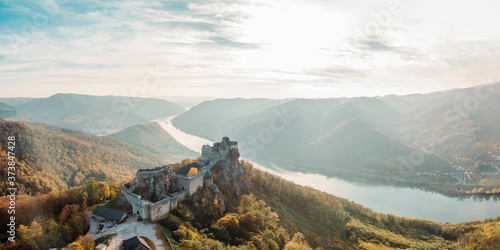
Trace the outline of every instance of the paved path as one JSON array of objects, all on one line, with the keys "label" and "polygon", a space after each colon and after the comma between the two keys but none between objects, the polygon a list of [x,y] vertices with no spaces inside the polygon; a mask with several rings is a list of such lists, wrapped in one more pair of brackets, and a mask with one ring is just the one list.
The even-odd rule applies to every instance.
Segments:
[{"label": "paved path", "polygon": [[106,235],[117,233],[117,235],[111,239],[108,245],[107,249],[114,250],[118,250],[123,240],[125,240],[135,236],[142,236],[146,237],[152,241],[155,245],[157,250],[165,250],[162,240],[156,236],[157,230],[162,234],[161,229],[157,227],[154,223],[149,222],[145,220],[140,222],[135,221],[138,216],[133,216],[126,220],[128,221],[110,228],[105,229],[102,233],[96,234],[91,230],[93,229],[92,224],[97,225],[97,223],[91,219],[90,223],[91,227],[88,234],[92,236],[96,239]]}]

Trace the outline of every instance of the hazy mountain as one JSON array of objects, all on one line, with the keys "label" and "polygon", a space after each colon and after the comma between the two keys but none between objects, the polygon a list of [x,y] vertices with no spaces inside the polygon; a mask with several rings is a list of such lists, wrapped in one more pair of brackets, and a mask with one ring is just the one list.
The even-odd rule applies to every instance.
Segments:
[{"label": "hazy mountain", "polygon": [[2,102],[11,106],[17,106],[19,105],[33,100],[37,98],[19,97],[13,97],[11,98],[0,98],[0,102]]},{"label": "hazy mountain", "polygon": [[35,118],[30,114],[13,106],[8,105],[0,102],[0,119],[10,120],[17,121],[35,121]]},{"label": "hazy mountain", "polygon": [[17,107],[32,114],[37,121],[68,128],[76,129],[96,134],[104,134],[117,131],[132,125],[147,123],[154,119],[161,118],[178,114],[184,111],[184,109],[168,101],[156,99],[113,96],[95,96],[72,94],[57,94],[47,98],[39,98],[13,102],[17,103]]},{"label": "hazy mountain", "polygon": [[306,163],[301,165],[313,170],[327,170],[330,174],[335,174],[335,169],[346,169],[350,171],[358,171],[378,175],[390,173],[396,173],[401,163],[400,157],[409,156],[414,150],[425,156],[424,162],[416,167],[416,171],[452,170],[447,162],[435,155],[422,152],[419,148],[412,147],[401,142],[397,139],[387,134],[369,123],[359,119],[353,119],[344,122],[331,130],[331,131],[314,142],[301,148],[297,151],[290,155],[290,157],[296,156],[296,162],[301,162],[300,159],[309,159],[318,164],[310,164]]},{"label": "hazy mountain", "polygon": [[258,99],[252,100],[232,99],[216,100],[202,103],[175,118],[172,123],[181,130],[212,140],[226,135],[240,142],[240,150],[243,157],[250,157],[260,161],[285,162],[291,167],[299,165],[303,168],[327,170],[334,167],[358,169],[371,174],[375,169],[391,172],[401,162],[400,157],[407,158],[414,151],[425,156],[424,162],[416,167],[422,170],[450,169],[450,161],[468,168],[473,168],[476,161],[492,161],[495,154],[500,156],[500,116],[496,114],[500,107],[500,83],[465,89],[456,89],[432,93],[401,96],[319,99],[271,100]]},{"label": "hazy mountain", "polygon": [[177,162],[187,158],[197,158],[199,154],[189,149],[178,142],[156,122],[145,125],[135,125],[127,128],[117,133],[108,136],[131,144],[145,149],[162,157],[170,162]]},{"label": "hazy mountain", "polygon": [[[142,148],[108,137],[101,137],[78,131],[37,123],[0,121],[0,142],[2,146],[0,153],[0,160],[8,163],[6,146],[9,136],[15,136],[16,145],[15,149],[16,157],[17,184],[19,194],[26,193],[34,194],[38,192],[46,193],[52,190],[62,189],[80,184],[91,177],[101,180],[108,178],[127,180],[133,178],[135,169],[157,167],[167,163],[165,159]],[[0,189],[4,196],[6,182],[2,182]],[[6,168],[2,168],[0,172],[6,176]]]},{"label": "hazy mountain", "polygon": [[401,113],[393,107],[382,101],[375,98],[360,97],[356,98],[352,98],[348,99],[340,105],[337,106],[329,110],[321,119],[321,126],[328,130],[329,129],[351,119],[362,119],[382,129],[387,132],[394,133],[401,121]]},{"label": "hazy mountain", "polygon": [[217,99],[216,97],[202,96],[198,96],[194,97],[190,96],[155,96],[154,98],[166,100],[174,103],[184,108],[189,108],[197,105],[202,102]]},{"label": "hazy mountain", "polygon": [[258,112],[269,108],[281,103],[285,102],[285,100],[262,99],[246,99],[239,98],[235,99],[219,99],[211,101],[206,101],[188,110],[186,115],[180,115],[172,120],[173,124],[182,128],[186,133],[192,133],[211,140],[216,141],[223,137],[226,134],[231,134],[231,131],[239,126],[238,122],[247,117]]},{"label": "hazy mountain", "polygon": [[490,152],[500,156],[500,117],[497,113],[500,108],[500,83],[496,83],[469,88],[452,90],[424,95],[418,95],[395,97],[382,97],[381,99],[395,107],[407,107],[398,133],[401,139],[406,142],[417,146],[423,144],[432,151],[456,163],[470,168],[474,166],[476,161],[492,161],[493,157]]}]

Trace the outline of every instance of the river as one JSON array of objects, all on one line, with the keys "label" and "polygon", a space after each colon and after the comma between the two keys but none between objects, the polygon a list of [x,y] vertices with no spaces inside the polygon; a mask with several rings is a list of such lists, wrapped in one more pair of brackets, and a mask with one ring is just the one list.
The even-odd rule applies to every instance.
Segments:
[{"label": "river", "polygon": [[[342,179],[329,177],[317,174],[288,171],[279,168],[279,166],[270,166],[271,168],[252,162],[255,167],[277,175],[301,185],[312,187],[324,192],[353,201],[381,213],[414,218],[426,219],[444,223],[448,222],[455,223],[471,221],[500,216],[500,198],[496,197],[492,197],[488,199],[476,197],[448,197],[438,193],[414,188],[397,187],[393,186],[365,184],[358,182],[347,181]],[[170,121],[174,117],[170,117],[165,119],[156,120],[161,126],[179,142],[189,148],[199,153],[203,144],[212,144],[211,141],[192,135],[185,133],[174,127]]]}]

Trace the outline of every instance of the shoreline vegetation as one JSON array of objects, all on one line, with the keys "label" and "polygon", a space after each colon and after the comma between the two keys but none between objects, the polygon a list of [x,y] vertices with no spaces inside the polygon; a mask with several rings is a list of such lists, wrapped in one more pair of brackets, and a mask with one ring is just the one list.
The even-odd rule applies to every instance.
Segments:
[{"label": "shoreline vegetation", "polygon": [[382,185],[399,187],[414,188],[420,189],[424,191],[432,192],[437,193],[443,195],[447,197],[461,197],[468,198],[476,196],[479,197],[500,197],[500,188],[492,187],[488,187],[492,190],[485,190],[485,186],[473,185],[468,185],[462,188],[466,188],[468,190],[452,190],[453,187],[456,187],[456,184],[421,182],[410,180],[399,181],[391,184],[387,178],[375,179],[353,178],[346,177],[340,176],[328,176],[341,179],[352,182],[375,185]]},{"label": "shoreline vegetation", "polygon": [[[428,176],[414,175],[406,178],[401,176],[393,175],[381,175],[373,173],[373,174],[345,169],[339,168],[330,168],[329,171],[322,171],[306,168],[305,164],[298,166],[292,166],[286,161],[281,160],[273,165],[276,165],[282,170],[299,172],[304,173],[319,174],[329,178],[338,178],[347,181],[358,183],[374,185],[380,185],[413,188],[417,188],[425,191],[434,192],[449,197],[467,197],[467,198],[476,196],[487,197],[500,197],[500,174],[493,175],[498,181],[488,185],[481,185],[481,183],[461,185],[461,190],[457,190],[458,183],[448,183],[436,181],[438,177],[434,176],[432,177]],[[286,168],[282,168],[281,166],[287,166]],[[260,163],[258,164],[267,165],[264,163]],[[304,171],[304,169],[308,169],[308,171]]]},{"label": "shoreline vegetation", "polygon": [[[278,211],[280,218],[288,218],[292,216],[307,217],[311,226],[306,223],[292,224],[310,240],[311,246],[317,247],[318,239],[331,229],[325,228],[330,220],[326,217],[320,216],[322,209],[327,207],[336,211],[344,220],[345,224],[342,229],[341,241],[359,249],[378,249],[379,247],[400,248],[455,249],[475,249],[479,247],[486,249],[493,249],[500,246],[500,217],[454,224],[446,223],[441,223],[423,219],[417,219],[395,216],[391,214],[382,214],[351,201],[312,188],[299,185],[267,172],[254,168],[251,163],[243,161],[243,165],[248,178],[251,191],[260,199],[264,200],[274,211]],[[290,192],[296,195],[299,201],[304,199],[303,203],[295,204],[283,192]],[[313,210],[309,210],[309,206],[314,206]],[[292,221],[300,220],[296,218]]]}]

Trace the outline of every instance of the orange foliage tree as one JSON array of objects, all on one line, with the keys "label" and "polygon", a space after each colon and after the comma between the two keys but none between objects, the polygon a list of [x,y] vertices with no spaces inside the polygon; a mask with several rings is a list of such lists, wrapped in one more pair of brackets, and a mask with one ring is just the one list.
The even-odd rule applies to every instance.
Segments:
[{"label": "orange foliage tree", "polygon": [[189,177],[197,173],[198,173],[198,169],[194,167],[192,167],[189,171],[187,175],[187,177]]}]

